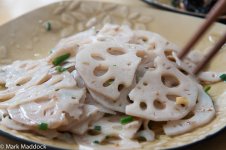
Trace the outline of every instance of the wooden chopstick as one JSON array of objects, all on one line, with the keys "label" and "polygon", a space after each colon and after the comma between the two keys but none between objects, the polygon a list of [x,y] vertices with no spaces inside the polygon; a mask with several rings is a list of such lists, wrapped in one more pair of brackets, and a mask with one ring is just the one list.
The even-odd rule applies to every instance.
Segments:
[{"label": "wooden chopstick", "polygon": [[214,57],[221,48],[226,42],[226,31],[225,33],[221,39],[216,43],[216,45],[212,48],[211,49],[204,58],[198,65],[195,69],[194,68],[193,74],[198,74],[199,71],[206,65],[209,60],[210,62],[210,59]]},{"label": "wooden chopstick", "polygon": [[207,15],[206,20],[201,26],[191,39],[189,41],[178,55],[179,58],[181,59],[185,58],[184,57],[199,40],[207,30],[214,22],[218,17],[219,16],[226,10],[226,0],[218,0],[218,1],[215,5],[211,10],[209,14]]}]

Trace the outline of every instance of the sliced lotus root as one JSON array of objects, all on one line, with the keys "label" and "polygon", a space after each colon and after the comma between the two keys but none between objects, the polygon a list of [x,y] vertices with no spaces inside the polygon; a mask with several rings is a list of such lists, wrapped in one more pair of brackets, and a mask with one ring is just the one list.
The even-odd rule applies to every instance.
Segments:
[{"label": "sliced lotus root", "polygon": [[60,74],[52,75],[51,78],[49,78],[43,83],[39,85],[39,84],[16,91],[15,96],[8,100],[1,103],[0,104],[0,108],[2,108],[13,107],[23,103],[25,103],[38,100],[46,99],[57,91],[61,89],[79,89],[75,80],[71,74],[68,72],[66,71]]},{"label": "sliced lotus root", "polygon": [[135,31],[134,32],[134,38],[129,42],[131,43],[144,45],[145,46],[147,51],[154,50],[162,50],[166,49],[166,47],[173,49],[178,50],[177,46],[172,43],[168,41],[164,38],[158,34],[150,32],[151,31],[137,30]]},{"label": "sliced lotus root", "polygon": [[185,75],[190,75],[192,74],[192,70],[196,65],[189,63],[189,65],[184,62],[188,60],[181,61],[178,57],[177,54],[178,53],[176,49],[175,49],[170,45],[166,45],[166,47],[165,48],[161,50],[157,50],[153,52],[154,54],[162,59],[164,59],[169,62],[166,63],[170,63],[172,64],[181,72]]},{"label": "sliced lotus root", "polygon": [[84,46],[82,51],[77,55],[76,60],[76,68],[83,79],[88,88],[96,92],[113,100],[119,99],[120,92],[123,88],[127,88],[131,86],[133,81],[136,69],[141,60],[141,58],[135,55],[142,51],[143,47],[135,45],[118,43],[110,42],[112,43],[106,42],[102,42],[98,43],[91,44]]},{"label": "sliced lotus root", "polygon": [[195,107],[193,111],[191,112],[191,116],[186,119],[171,121],[167,122],[167,124],[163,126],[165,134],[172,136],[185,133],[190,131],[197,127],[202,126],[206,124],[212,120],[215,115],[215,111],[212,100],[211,99],[206,93],[203,89],[201,85],[199,85],[199,90],[198,88],[199,93],[198,98],[198,102]]},{"label": "sliced lotus root", "polygon": [[118,25],[106,24],[99,32],[97,35],[97,40],[102,41],[112,41],[126,43],[132,39],[134,34],[133,33],[131,29],[126,25]]},{"label": "sliced lotus root", "polygon": [[[32,80],[34,83],[34,79],[37,83],[43,74],[47,74],[45,73],[53,66],[46,64],[48,63],[44,60],[42,59],[40,60],[35,60],[17,61],[13,63],[2,68],[2,70],[4,73],[3,75],[2,73],[2,78],[6,79],[5,80],[5,85],[8,89],[9,88],[16,86],[20,86],[26,84]],[[37,71],[42,72],[39,74],[37,74]]]},{"label": "sliced lotus root", "polygon": [[5,88],[4,89],[0,91],[0,100],[3,101],[7,100],[13,97],[17,91],[21,89],[25,89],[32,86],[40,84],[44,82],[50,78],[50,76],[49,71],[52,66],[47,64],[47,62],[43,60],[29,61],[30,60],[26,61],[17,61],[10,65],[8,65],[2,68],[2,70],[4,73],[3,75],[2,73],[2,78],[4,78],[4,84]]},{"label": "sliced lotus root", "polygon": [[[147,70],[143,77],[136,86],[129,94],[130,99],[134,102],[131,104],[126,106],[126,114],[137,116],[145,119],[157,121],[164,121],[181,119],[191,111],[196,103],[197,96],[198,92],[197,91],[197,87],[193,81],[188,77],[183,74],[173,65],[166,60],[159,57],[155,58],[156,69],[152,71]],[[182,97],[186,98],[187,103],[181,104],[176,103],[176,97]]]},{"label": "sliced lotus root", "polygon": [[9,108],[7,109],[11,118],[15,121],[25,124],[29,126],[37,126],[37,125],[42,123],[43,122],[48,123],[49,128],[53,129],[63,125],[67,125],[68,123],[67,119],[66,114],[74,118],[72,119],[78,120],[82,114],[83,112],[83,107],[79,102],[82,98],[84,94],[84,90],[80,89],[77,90],[73,89],[63,89],[44,97],[40,100],[38,100],[22,104],[18,106]]},{"label": "sliced lotus root", "polygon": [[156,56],[160,55],[164,55],[164,51],[170,49],[168,50],[178,51],[178,50],[177,46],[172,43],[168,41],[164,38],[159,35],[158,34],[147,31],[140,30],[136,30],[135,32],[134,30],[134,36],[133,40],[130,41],[130,43],[140,44],[144,46],[145,48],[145,54],[143,55],[141,63],[138,68],[137,73],[138,78],[141,78],[144,74],[146,70],[155,68],[154,67],[154,60]]},{"label": "sliced lotus root", "polygon": [[120,91],[121,92],[119,98],[115,100],[112,100],[106,97],[91,90],[89,90],[90,94],[92,95],[93,99],[101,104],[105,107],[111,110],[125,113],[125,107],[132,102],[130,101],[128,95],[131,90],[135,87],[135,81],[134,79],[132,86],[128,88],[125,88]]},{"label": "sliced lotus root", "polygon": [[64,73],[58,74],[53,75],[49,80],[44,83],[40,85],[36,85],[20,91],[16,92],[16,96],[9,100],[4,102],[0,103],[0,107],[6,108],[10,116],[13,120],[31,127],[36,127],[43,122],[48,123],[48,127],[51,129],[59,128],[57,127],[68,125],[68,117],[72,118],[78,121],[83,113],[83,107],[82,103],[84,102],[85,96],[85,89],[77,87],[75,80],[69,72],[65,71]]},{"label": "sliced lotus root", "polygon": [[[65,54],[68,53],[69,53],[71,57],[75,56],[79,51],[79,47],[80,47],[85,44],[89,44],[94,42],[95,40],[96,42],[96,32],[94,28],[92,28],[88,30],[77,34],[66,38],[61,40],[60,41],[56,46],[51,52],[52,52],[48,57],[48,61],[51,63],[55,58]],[[71,61],[73,60],[71,59],[70,59]]]}]

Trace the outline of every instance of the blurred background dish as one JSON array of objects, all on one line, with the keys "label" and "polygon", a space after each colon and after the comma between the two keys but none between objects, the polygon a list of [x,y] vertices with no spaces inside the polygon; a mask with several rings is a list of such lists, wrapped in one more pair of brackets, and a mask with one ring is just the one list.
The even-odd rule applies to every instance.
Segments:
[{"label": "blurred background dish", "polygon": [[[158,7],[158,8],[167,10],[176,12],[190,15],[195,16],[201,17],[205,17],[206,15],[209,11],[214,5],[217,1],[218,0],[142,0],[145,2],[153,6]],[[225,23],[226,23],[226,10],[219,19],[220,22]]]}]

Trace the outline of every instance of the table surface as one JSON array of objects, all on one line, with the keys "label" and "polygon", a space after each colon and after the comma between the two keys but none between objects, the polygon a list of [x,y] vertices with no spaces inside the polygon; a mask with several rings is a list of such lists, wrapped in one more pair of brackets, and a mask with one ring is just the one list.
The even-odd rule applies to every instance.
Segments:
[{"label": "table surface", "polygon": [[[16,4],[15,5],[15,0],[0,0],[0,25],[5,23],[17,17],[34,9],[39,7],[55,2],[60,1],[62,0],[16,0]],[[223,132],[222,132],[216,136],[215,136],[210,139],[204,141],[200,143],[196,144],[191,147],[188,148],[190,149],[199,150],[203,149],[208,150],[216,149],[217,150],[225,150],[226,148],[226,131],[225,131]],[[134,5],[148,7],[148,5],[138,0],[98,0],[101,1],[113,1],[119,3],[129,3]],[[0,136],[0,144],[3,143],[14,143],[10,140]]]}]

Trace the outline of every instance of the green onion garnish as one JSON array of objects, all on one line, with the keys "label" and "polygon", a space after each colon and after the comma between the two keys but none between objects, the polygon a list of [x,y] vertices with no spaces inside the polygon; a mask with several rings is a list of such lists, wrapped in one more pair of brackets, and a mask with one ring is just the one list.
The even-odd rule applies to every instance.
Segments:
[{"label": "green onion garnish", "polygon": [[115,66],[117,65],[112,65]]},{"label": "green onion garnish", "polygon": [[47,31],[51,31],[52,29],[51,23],[49,21],[45,21],[47,22],[43,22],[45,23],[43,24],[46,30]]},{"label": "green onion garnish", "polygon": [[60,73],[66,71],[68,69],[61,67],[63,66],[56,66],[55,70],[56,68],[56,72],[57,71]]},{"label": "green onion garnish", "polygon": [[120,123],[124,125],[125,124],[129,123],[133,121],[133,117],[131,116],[126,116],[128,117],[123,117],[120,119]]},{"label": "green onion garnish", "polygon": [[204,87],[205,92],[208,93],[208,92],[211,88],[212,87],[208,85]]},{"label": "green onion garnish", "polygon": [[226,74],[222,74],[221,76],[220,74],[220,79],[224,81],[226,81]]},{"label": "green onion garnish", "polygon": [[99,131],[101,131],[101,126],[94,126],[94,130]]},{"label": "green onion garnish", "polygon": [[41,130],[48,130],[48,124],[46,123],[42,123],[37,127]]},{"label": "green onion garnish", "polygon": [[92,142],[96,144],[97,144],[101,143],[100,142],[96,140],[94,141]]},{"label": "green onion garnish", "polygon": [[59,65],[70,57],[70,54],[68,53],[63,55],[62,55],[54,59],[52,63],[56,66]]}]

